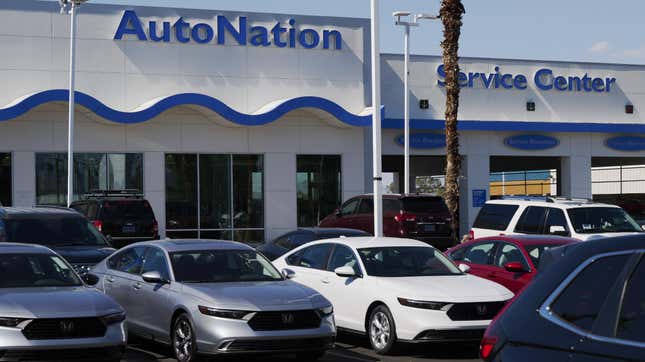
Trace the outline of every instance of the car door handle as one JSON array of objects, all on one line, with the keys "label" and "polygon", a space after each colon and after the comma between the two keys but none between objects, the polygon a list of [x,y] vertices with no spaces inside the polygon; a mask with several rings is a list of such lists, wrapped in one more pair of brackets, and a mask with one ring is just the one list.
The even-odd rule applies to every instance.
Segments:
[{"label": "car door handle", "polygon": [[138,290],[142,288],[140,287],[142,287],[140,283],[137,283],[133,285],[133,289]]},{"label": "car door handle", "polygon": [[106,281],[110,283],[113,283],[115,281],[113,277],[109,276],[105,278]]},{"label": "car door handle", "polygon": [[330,282],[329,278],[323,278],[325,279],[321,279],[321,282],[324,284],[329,284]]}]

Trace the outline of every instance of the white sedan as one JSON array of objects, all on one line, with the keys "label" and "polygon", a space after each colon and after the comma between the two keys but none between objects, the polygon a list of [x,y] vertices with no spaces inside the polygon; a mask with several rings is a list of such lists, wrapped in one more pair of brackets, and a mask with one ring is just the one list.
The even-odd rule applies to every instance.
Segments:
[{"label": "white sedan", "polygon": [[491,320],[514,294],[499,284],[463,272],[444,256],[441,252],[426,244],[415,240],[379,237],[358,237],[323,240],[307,244],[291,251],[275,261],[275,266],[281,269],[286,277],[317,290],[333,303],[337,326],[341,330],[368,334],[372,347],[377,353],[385,354],[391,351],[396,342],[424,342],[479,341]]}]

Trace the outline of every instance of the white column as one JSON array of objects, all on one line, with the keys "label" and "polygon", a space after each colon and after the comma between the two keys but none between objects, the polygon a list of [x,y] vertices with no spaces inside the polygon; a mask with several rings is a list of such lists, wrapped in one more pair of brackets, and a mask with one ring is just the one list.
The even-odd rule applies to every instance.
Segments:
[{"label": "white column", "polygon": [[150,202],[159,226],[159,234],[162,239],[166,237],[166,224],[165,203],[166,199],[165,194],[165,158],[163,152],[146,152],[144,155],[144,191],[146,199]]},{"label": "white column", "polygon": [[296,156],[294,153],[266,153],[264,156],[264,178],[265,226],[265,239],[269,240],[285,232],[295,229],[297,225]]},{"label": "white column", "polygon": [[460,202],[460,238],[469,231],[480,209],[479,207],[474,207],[473,202],[473,194],[472,190],[485,190],[488,200],[490,197],[490,155],[475,154],[466,156],[462,164],[464,177],[461,182],[460,193],[461,193]]},{"label": "white column", "polygon": [[564,197],[592,199],[591,166],[592,162],[590,154],[585,156],[577,156],[563,157],[561,163],[561,183],[562,189],[560,193]]},{"label": "white column", "polygon": [[11,157],[12,173],[12,187],[13,191],[12,198],[12,205],[19,207],[30,207],[35,205],[36,201],[35,159],[35,152],[13,152]]}]

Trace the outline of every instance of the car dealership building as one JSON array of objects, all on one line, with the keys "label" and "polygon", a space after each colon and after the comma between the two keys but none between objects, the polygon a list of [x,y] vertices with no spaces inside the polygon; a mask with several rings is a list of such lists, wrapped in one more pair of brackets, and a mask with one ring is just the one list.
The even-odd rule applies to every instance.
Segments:
[{"label": "car dealership building", "polygon": [[[299,226],[312,226],[350,196],[371,191],[371,125],[369,19],[359,19],[85,4],[78,14],[75,176],[76,198],[93,189],[141,188],[154,209],[162,235],[260,241]],[[618,199],[645,193],[645,124],[640,111],[645,109],[645,66],[473,58],[461,59],[460,142],[463,157],[462,200],[462,232],[466,231],[485,199],[510,194],[556,195]],[[69,56],[69,15],[60,15],[58,3],[32,0],[4,0],[0,5],[0,80],[0,202],[6,205],[64,204],[66,197],[67,87]],[[412,189],[422,192],[441,190],[444,161],[444,70],[438,56],[415,56],[411,57]],[[402,189],[403,56],[384,53],[381,61],[383,104],[383,172],[389,192]]]}]

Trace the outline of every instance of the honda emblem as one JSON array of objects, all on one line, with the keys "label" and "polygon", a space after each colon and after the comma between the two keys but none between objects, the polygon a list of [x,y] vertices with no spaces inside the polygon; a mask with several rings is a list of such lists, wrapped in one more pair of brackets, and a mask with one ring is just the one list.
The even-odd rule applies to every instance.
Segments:
[{"label": "honda emblem", "polygon": [[71,335],[75,330],[75,325],[73,321],[65,320],[67,321],[61,321],[59,324],[61,333],[66,336]]},{"label": "honda emblem", "polygon": [[285,313],[281,315],[281,316],[283,324],[293,324],[295,319],[294,315],[290,313]]}]

